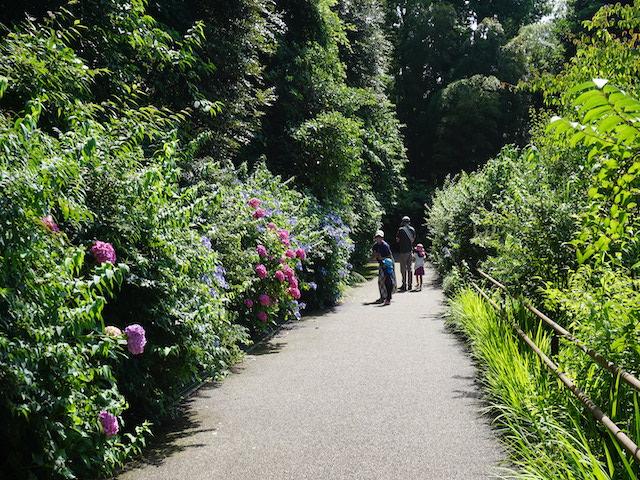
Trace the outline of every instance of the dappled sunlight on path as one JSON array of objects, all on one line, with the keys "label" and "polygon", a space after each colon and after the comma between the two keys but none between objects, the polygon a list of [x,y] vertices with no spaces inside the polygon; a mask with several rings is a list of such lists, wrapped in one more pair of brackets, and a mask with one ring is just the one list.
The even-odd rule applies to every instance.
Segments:
[{"label": "dappled sunlight on path", "polygon": [[443,297],[429,277],[422,292],[396,294],[391,306],[365,305],[378,296],[375,279],[351,291],[343,305],[329,313],[286,326],[272,340],[254,351],[221,385],[206,385],[185,404],[182,418],[159,435],[155,447],[149,449],[144,460],[119,477],[123,480],[170,479],[371,479],[481,479],[495,473],[502,454],[487,419],[482,416],[481,395],[475,383],[475,371],[459,340],[446,331],[442,318]]}]

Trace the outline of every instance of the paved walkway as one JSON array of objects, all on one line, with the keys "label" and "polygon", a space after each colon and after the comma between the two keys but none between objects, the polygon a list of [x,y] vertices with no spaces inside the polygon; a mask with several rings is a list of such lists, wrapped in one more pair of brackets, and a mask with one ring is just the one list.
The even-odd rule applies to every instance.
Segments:
[{"label": "paved walkway", "polygon": [[445,330],[441,316],[443,298],[438,288],[427,286],[421,293],[398,293],[389,307],[363,304],[377,298],[377,284],[372,281],[350,291],[345,304],[324,315],[307,318],[284,328],[273,340],[250,355],[220,386],[206,386],[189,400],[184,416],[165,434],[160,436],[160,445],[148,451],[146,460],[119,477],[123,480],[179,479],[272,480],[374,480],[489,479],[503,456],[486,419],[482,417],[478,390],[474,384],[474,368],[459,341]]}]

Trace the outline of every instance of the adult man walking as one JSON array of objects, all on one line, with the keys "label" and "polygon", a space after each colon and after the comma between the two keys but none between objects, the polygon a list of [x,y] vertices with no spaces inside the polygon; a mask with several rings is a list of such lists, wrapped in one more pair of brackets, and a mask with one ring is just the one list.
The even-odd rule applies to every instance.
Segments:
[{"label": "adult man walking", "polygon": [[415,230],[411,225],[410,217],[406,216],[402,218],[401,226],[398,231],[396,236],[397,248],[397,253],[396,257],[400,264],[402,283],[399,291],[411,290],[412,286],[412,257],[413,243],[415,242],[416,234]]}]

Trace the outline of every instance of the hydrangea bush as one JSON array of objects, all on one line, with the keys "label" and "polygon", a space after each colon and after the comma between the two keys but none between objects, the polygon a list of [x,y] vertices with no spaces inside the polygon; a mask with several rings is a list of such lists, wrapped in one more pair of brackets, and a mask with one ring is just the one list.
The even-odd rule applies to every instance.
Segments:
[{"label": "hydrangea bush", "polygon": [[337,214],[328,213],[317,206],[315,199],[292,189],[279,177],[272,175],[263,165],[259,165],[252,174],[243,174],[243,169],[223,168],[215,174],[220,190],[217,196],[218,201],[201,220],[205,227],[207,240],[218,253],[226,271],[228,287],[225,291],[225,300],[234,316],[256,336],[275,323],[299,317],[306,307],[320,308],[334,304],[339,297],[350,270],[349,258],[353,250],[353,244],[349,237],[350,230]]}]

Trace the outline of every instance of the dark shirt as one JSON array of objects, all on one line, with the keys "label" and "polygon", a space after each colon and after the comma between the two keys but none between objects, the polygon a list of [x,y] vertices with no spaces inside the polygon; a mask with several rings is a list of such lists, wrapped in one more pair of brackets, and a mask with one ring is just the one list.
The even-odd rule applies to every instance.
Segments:
[{"label": "dark shirt", "polygon": [[375,243],[372,248],[373,252],[379,254],[380,257],[383,258],[391,257],[391,251],[390,247],[387,242],[384,241],[380,243]]},{"label": "dark shirt", "polygon": [[409,225],[409,229],[412,233],[412,237],[411,239],[403,227],[398,230],[397,237],[399,239],[398,244],[398,248],[397,253],[411,253],[413,248],[413,242],[415,239],[415,229]]}]

